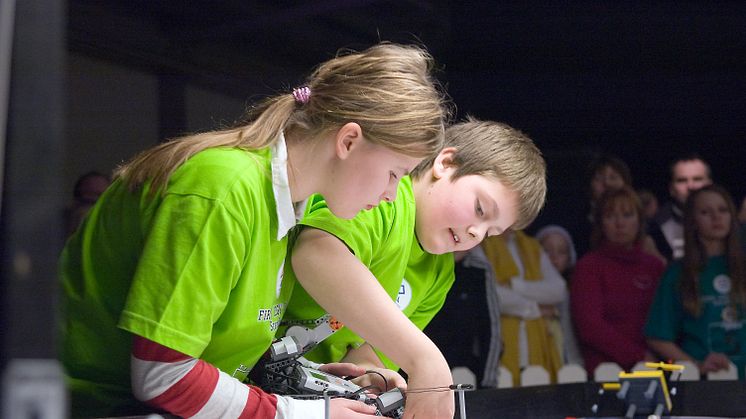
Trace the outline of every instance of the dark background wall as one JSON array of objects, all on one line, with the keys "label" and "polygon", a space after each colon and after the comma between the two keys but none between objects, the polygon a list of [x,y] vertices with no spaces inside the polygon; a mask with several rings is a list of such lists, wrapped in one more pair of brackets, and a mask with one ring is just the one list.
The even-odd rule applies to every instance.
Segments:
[{"label": "dark background wall", "polygon": [[673,156],[686,151],[696,151],[712,164],[715,180],[723,183],[739,198],[746,192],[742,174],[746,126],[744,115],[746,100],[746,4],[733,2],[710,3],[706,2],[606,2],[528,3],[482,4],[452,15],[454,26],[465,30],[454,31],[448,66],[451,92],[462,111],[506,121],[529,132],[545,153],[549,166],[550,195],[546,211],[538,221],[575,217],[578,200],[583,200],[588,183],[582,172],[589,159],[597,152],[615,153],[630,165],[636,186],[652,188],[662,199],[667,196],[668,164]]},{"label": "dark background wall", "polygon": [[[12,61],[9,135],[3,162],[3,289],[7,291],[22,272],[45,284],[54,283],[54,259],[63,239],[19,239],[27,231],[43,229],[53,236],[60,234],[53,220],[69,200],[75,177],[91,169],[109,171],[132,154],[169,136],[212,128],[238,119],[249,101],[298,85],[315,65],[333,56],[341,48],[363,49],[381,40],[424,44],[437,60],[439,77],[458,106],[458,114],[506,122],[530,134],[545,154],[549,168],[549,201],[537,224],[553,221],[569,225],[582,216],[587,187],[586,166],[597,153],[610,152],[624,159],[631,167],[636,185],[651,188],[665,199],[669,158],[685,150],[699,151],[712,165],[715,178],[739,198],[746,193],[742,172],[746,142],[746,3],[734,1],[704,2],[531,1],[491,2],[337,0],[305,2],[267,1],[41,0],[17,3]],[[40,300],[29,291],[3,303],[3,318],[8,325],[16,308]],[[34,343],[21,334],[5,342],[22,352]],[[37,324],[47,342],[47,314]],[[19,127],[34,128],[31,135],[20,135]],[[32,216],[31,208],[43,209],[41,218]]]},{"label": "dark background wall", "polygon": [[[209,2],[147,1],[90,3],[74,0],[70,2],[69,51],[155,76],[159,101],[159,138],[189,130],[210,129],[217,122],[234,120],[246,101],[299,83],[311,67],[333,55],[340,48],[362,49],[380,40],[421,43],[428,47],[439,65],[438,76],[448,88],[462,117],[467,114],[506,122],[529,133],[545,152],[549,166],[550,194],[548,204],[537,224],[552,220],[561,222],[579,215],[572,211],[585,199],[587,184],[584,170],[590,160],[600,152],[615,153],[631,166],[636,186],[644,186],[667,198],[668,162],[677,153],[696,150],[712,163],[716,180],[725,184],[738,199],[746,193],[740,174],[746,122],[746,3],[740,2],[626,2],[604,1],[551,2],[323,1],[298,5],[291,2]],[[222,95],[230,106],[187,104],[184,90],[197,88]],[[148,125],[135,117],[128,125]]]}]

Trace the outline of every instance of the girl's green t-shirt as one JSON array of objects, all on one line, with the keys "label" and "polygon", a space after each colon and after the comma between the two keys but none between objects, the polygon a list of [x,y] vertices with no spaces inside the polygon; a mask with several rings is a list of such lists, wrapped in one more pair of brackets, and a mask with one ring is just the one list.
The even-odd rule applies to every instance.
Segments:
[{"label": "girl's green t-shirt", "polygon": [[269,346],[274,337],[294,283],[282,276],[288,238],[277,240],[278,225],[270,165],[271,155],[268,149],[252,152],[236,149],[208,149],[195,155],[174,172],[164,193],[149,197],[147,186],[133,193],[118,179],[102,196],[79,230],[68,242],[61,257],[61,273],[63,288],[62,358],[73,394],[73,407],[88,408],[85,414],[115,413],[136,403],[130,391],[130,355],[132,334],[136,334],[193,357],[203,359],[229,374],[250,369]]}]

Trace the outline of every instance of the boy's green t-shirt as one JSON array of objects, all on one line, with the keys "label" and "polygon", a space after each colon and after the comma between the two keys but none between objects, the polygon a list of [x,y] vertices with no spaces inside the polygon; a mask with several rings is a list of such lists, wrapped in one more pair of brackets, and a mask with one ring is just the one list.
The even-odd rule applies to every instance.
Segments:
[{"label": "boy's green t-shirt", "polygon": [[[415,236],[415,216],[416,208],[411,179],[404,176],[398,188],[396,201],[381,204],[375,208],[361,213],[350,220],[342,220],[333,216],[321,197],[317,196],[309,201],[306,214],[300,224],[324,230],[339,238],[373,274],[388,294],[402,306],[404,297],[408,299],[404,312],[421,330],[427,324],[442,306],[445,296],[453,281],[453,260],[451,255],[430,255],[422,250]],[[346,326],[329,337],[304,356],[315,362],[339,362],[350,348],[355,348],[365,341]],[[306,324],[326,314],[325,310],[318,305],[298,283],[295,287],[283,321],[284,325]],[[286,267],[286,276],[295,276],[289,263]],[[349,298],[364,298],[355,294]]]},{"label": "boy's green t-shirt", "polygon": [[669,341],[677,343],[683,351],[698,360],[702,360],[711,352],[724,353],[738,367],[739,375],[743,380],[746,363],[746,321],[744,307],[733,306],[730,301],[730,294],[732,287],[732,281],[728,274],[727,263],[724,256],[710,257],[699,277],[699,290],[701,302],[701,314],[695,317],[685,309],[681,298],[680,283],[682,272],[682,262],[676,262],[669,267],[662,278],[650,311],[644,331],[647,337]]},{"label": "boy's green t-shirt", "polygon": [[[411,248],[405,274],[400,286],[396,302],[405,315],[422,331],[442,307],[455,279],[454,259],[452,253],[436,255],[425,252],[416,237],[413,237]],[[391,361],[381,351],[376,351],[379,357],[387,368],[397,370],[398,366]]]},{"label": "boy's green t-shirt", "polygon": [[188,355],[205,360],[229,374],[252,367],[272,341],[292,289],[293,281],[282,277],[288,238],[277,240],[278,223],[273,190],[269,149],[251,152],[235,149],[208,149],[195,155],[174,172],[164,194],[148,197],[147,186],[131,194],[119,179],[102,196],[82,226],[66,245],[61,258],[64,318],[61,356],[73,395],[74,413],[85,415],[118,414],[137,404],[130,391],[130,355],[132,334],[136,334]]}]

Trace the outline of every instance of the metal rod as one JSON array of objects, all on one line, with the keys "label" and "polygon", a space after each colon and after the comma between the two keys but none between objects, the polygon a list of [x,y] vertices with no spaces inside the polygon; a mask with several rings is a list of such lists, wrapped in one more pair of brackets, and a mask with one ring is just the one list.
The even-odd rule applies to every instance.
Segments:
[{"label": "metal rod", "polygon": [[629,419],[633,419],[634,417],[634,415],[637,409],[637,406],[634,404],[630,404],[625,415],[625,418]]},{"label": "metal rod", "polygon": [[325,419],[330,419],[330,397],[329,397],[327,389],[324,389],[323,393],[324,399],[324,401]]},{"label": "metal rod", "polygon": [[657,405],[655,411],[654,410],[654,415],[658,418],[660,418],[661,417],[664,410],[664,406],[662,403]]},{"label": "metal rod", "polygon": [[465,391],[464,389],[460,389],[458,390],[457,390],[459,398],[460,418],[461,419],[466,419],[465,397]]},{"label": "metal rod", "polygon": [[658,382],[654,380],[651,380],[646,391],[644,393],[644,397],[649,400],[650,400],[654,397],[656,389],[657,389]]}]

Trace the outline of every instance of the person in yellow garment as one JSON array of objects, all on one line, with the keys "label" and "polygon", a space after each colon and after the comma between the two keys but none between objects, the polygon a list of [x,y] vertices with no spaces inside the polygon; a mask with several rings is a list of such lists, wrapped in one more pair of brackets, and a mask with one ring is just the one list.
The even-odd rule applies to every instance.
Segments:
[{"label": "person in yellow garment", "polygon": [[[448,108],[430,73],[431,57],[419,47],[380,44],[361,52],[344,53],[320,65],[300,88],[266,99],[250,111],[247,122],[231,128],[187,136],[152,147],[118,169],[113,182],[66,245],[61,258],[64,315],[62,326],[62,358],[72,395],[72,416],[94,417],[141,414],[158,410],[184,417],[321,418],[325,414],[323,401],[297,400],[265,393],[240,381],[271,343],[295,281],[282,277],[289,234],[311,193],[323,193],[334,215],[349,218],[361,210],[394,198],[399,179],[426,157],[440,150]],[[373,408],[355,400],[336,399],[331,402],[331,416],[362,417],[374,414]],[[452,416],[453,408],[444,407],[438,416]]]},{"label": "person in yellow garment", "polygon": [[500,363],[510,371],[516,386],[520,385],[520,372],[522,368],[531,365],[541,365],[549,374],[552,380],[556,380],[556,373],[562,365],[561,352],[557,349],[561,344],[562,335],[559,320],[559,305],[568,298],[564,280],[543,250],[539,241],[521,231],[512,231],[507,234],[486,239],[481,246],[494,274],[492,283],[488,283],[488,291],[497,296],[499,303],[499,319],[492,319],[500,322],[501,338],[503,349]]},{"label": "person in yellow garment", "polygon": [[[445,145],[437,156],[425,161],[399,184],[397,201],[383,204],[350,220],[334,219],[322,198],[314,197],[302,222],[304,226],[292,251],[292,273],[303,287],[296,287],[284,319],[285,324],[301,324],[330,312],[347,326],[329,337],[307,356],[317,362],[334,362],[343,360],[369,366],[398,365],[409,375],[408,389],[439,387],[453,384],[449,367],[436,347],[421,331],[440,308],[454,279],[453,251],[472,249],[486,236],[500,234],[509,228],[520,228],[531,222],[543,205],[546,193],[545,163],[538,149],[526,135],[504,124],[474,119],[447,127]],[[436,405],[440,393],[409,394],[406,409],[411,409],[413,394]],[[412,371],[421,366],[431,371],[430,380],[422,381]],[[398,297],[401,308],[394,303]]]}]

